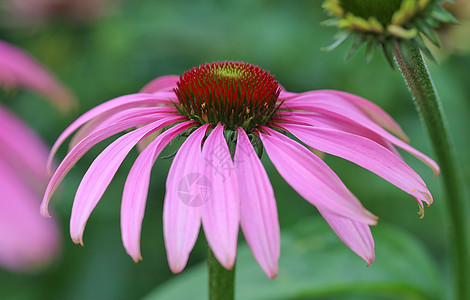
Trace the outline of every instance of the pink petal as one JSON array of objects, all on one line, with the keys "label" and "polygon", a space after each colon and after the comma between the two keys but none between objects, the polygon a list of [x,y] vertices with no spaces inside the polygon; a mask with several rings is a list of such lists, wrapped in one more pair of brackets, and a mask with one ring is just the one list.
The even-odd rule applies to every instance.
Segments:
[{"label": "pink petal", "polygon": [[58,229],[54,220],[42,218],[38,213],[39,203],[39,198],[21,179],[0,155],[0,265],[14,271],[25,271],[48,262],[56,255],[60,247],[60,237]]},{"label": "pink petal", "polygon": [[56,152],[65,139],[71,135],[76,130],[89,121],[107,112],[113,112],[115,113],[127,109],[140,106],[162,104],[166,104],[170,105],[171,103],[166,95],[162,94],[155,95],[149,94],[133,94],[122,96],[106,102],[93,108],[81,116],[65,129],[54,144],[49,155],[49,160],[48,169],[51,170],[51,162]]},{"label": "pink petal", "polygon": [[38,64],[32,57],[20,49],[0,40],[0,85],[23,86],[35,91],[41,93],[51,99],[61,108],[65,110],[73,106],[75,99],[69,90],[65,87],[50,73],[43,67]]},{"label": "pink petal", "polygon": [[115,141],[102,152],[94,161],[84,176],[78,188],[73,205],[70,223],[70,231],[72,239],[75,243],[83,244],[83,232],[87,221],[92,211],[100,199],[123,161],[130,151],[141,139],[155,131],[176,122],[177,118],[166,118],[144,126],[129,133],[121,137]]},{"label": "pink petal", "polygon": [[123,244],[127,252],[136,262],[141,259],[140,246],[140,239],[142,223],[144,215],[151,172],[152,167],[161,151],[165,148],[168,143],[183,131],[196,124],[194,121],[187,121],[176,125],[166,131],[153,140],[143,152],[139,155],[130,171],[124,187],[121,209],[121,228]]},{"label": "pink petal", "polygon": [[368,225],[335,215],[323,210],[319,209],[319,211],[339,238],[353,251],[367,262],[368,266],[375,260],[374,245],[374,241],[370,229]]},{"label": "pink petal", "polygon": [[175,273],[179,273],[184,269],[199,232],[201,220],[200,211],[200,207],[210,196],[204,192],[210,192],[210,183],[203,177],[203,162],[201,150],[201,145],[206,132],[209,126],[207,124],[200,127],[189,136],[179,149],[174,159],[169,171],[166,184],[166,191],[163,210],[163,230],[168,261],[171,270]]},{"label": "pink petal", "polygon": [[279,96],[279,100],[283,101],[288,100],[292,98],[298,97],[299,95],[303,95],[302,94],[291,92],[289,92],[283,89],[282,88]]},{"label": "pink petal", "polygon": [[143,93],[154,93],[160,91],[172,91],[176,86],[177,81],[178,83],[179,77],[180,76],[172,75],[168,75],[164,76],[158,77],[143,87],[140,92]]},{"label": "pink petal", "polygon": [[266,172],[247,136],[243,129],[238,128],[238,135],[237,146],[235,152],[235,161],[236,173],[239,185],[241,226],[246,240],[255,258],[270,279],[274,279],[278,273],[278,262],[280,254],[280,230],[276,203],[273,190]]},{"label": "pink petal", "polygon": [[163,121],[168,125],[185,119],[185,117],[177,116],[171,116],[159,114],[141,115],[141,112],[137,110],[135,113],[134,118],[131,118],[132,113],[129,113],[129,119],[97,131],[81,141],[68,153],[52,176],[46,189],[41,206],[41,214],[48,217],[48,204],[52,195],[62,180],[68,172],[81,157],[92,147],[99,142],[117,133],[127,129],[158,120],[162,119],[164,117],[168,117],[161,121]]},{"label": "pink petal", "polygon": [[295,114],[289,113],[284,117],[274,118],[273,121],[284,123],[287,122],[302,125],[310,125],[318,127],[337,130],[361,136],[369,139],[383,146],[395,154],[396,156],[401,157],[401,156],[393,145],[388,141],[384,139],[379,135],[372,131],[356,123],[350,122],[350,121],[321,114],[306,112],[295,112]]},{"label": "pink petal", "polygon": [[219,123],[209,135],[204,143],[202,154],[204,175],[211,184],[211,197],[201,207],[202,223],[206,238],[214,255],[225,269],[232,269],[234,265],[236,256],[238,231],[240,219],[240,202],[238,191],[237,177],[229,149],[224,136],[224,127]]},{"label": "pink petal", "polygon": [[177,113],[177,110],[173,107],[138,107],[136,108],[132,108],[120,111],[115,111],[111,110],[88,122],[80,128],[70,141],[69,145],[69,149],[71,149],[79,142],[87,136],[97,131],[107,127],[111,125],[116,124],[123,121],[140,116],[147,115],[156,114],[166,114]]},{"label": "pink petal", "polygon": [[321,92],[330,93],[336,95],[346,100],[354,105],[363,111],[370,118],[379,125],[393,133],[399,137],[403,140],[408,143],[409,139],[398,124],[394,121],[392,117],[389,115],[377,105],[370,101],[350,93],[340,91],[332,90],[320,90],[317,92]]},{"label": "pink petal", "polygon": [[342,117],[361,125],[374,132],[398,147],[399,147],[413,155],[425,163],[433,170],[436,176],[440,171],[438,165],[428,157],[394,136],[379,126],[354,105],[343,99],[330,93],[316,93],[310,92],[310,93],[301,97],[293,98],[287,101],[283,105],[283,109],[296,110],[304,110],[318,112],[337,117]]},{"label": "pink petal", "polygon": [[416,198],[421,208],[424,200],[429,206],[432,202],[432,197],[424,182],[416,172],[407,165],[404,161],[382,146],[368,139],[355,135],[335,130],[306,126],[290,124],[282,124],[283,127],[309,146],[324,152],[341,157],[357,164],[375,173]]},{"label": "pink petal", "polygon": [[13,115],[0,105],[0,155],[13,167],[31,182],[42,185],[46,183],[49,177],[46,171],[45,163],[47,159],[48,150],[46,145],[42,142],[36,134],[20,120]]},{"label": "pink petal", "polygon": [[269,157],[280,174],[301,196],[318,208],[343,217],[352,219],[363,223],[372,225],[376,224],[376,217],[366,210],[357,199],[344,185],[330,168],[320,159],[303,146],[287,137],[267,127],[260,127],[269,134],[260,134],[261,139]]}]

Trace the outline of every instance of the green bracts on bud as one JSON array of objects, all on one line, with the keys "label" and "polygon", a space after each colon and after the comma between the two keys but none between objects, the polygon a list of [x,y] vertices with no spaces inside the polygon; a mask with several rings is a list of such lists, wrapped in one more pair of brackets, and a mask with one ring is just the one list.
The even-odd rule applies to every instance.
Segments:
[{"label": "green bracts on bud", "polygon": [[393,69],[393,49],[398,44],[401,49],[417,47],[430,59],[436,61],[423,40],[423,35],[432,43],[439,47],[440,43],[434,30],[443,23],[457,23],[456,19],[448,12],[440,6],[438,0],[324,0],[322,6],[331,17],[321,24],[338,28],[339,32],[332,45],[323,49],[330,51],[344,42],[348,37],[353,36],[354,41],[350,50],[347,55],[347,59],[353,55],[362,44],[366,43],[366,61],[369,62],[377,46],[381,46],[385,56]]}]

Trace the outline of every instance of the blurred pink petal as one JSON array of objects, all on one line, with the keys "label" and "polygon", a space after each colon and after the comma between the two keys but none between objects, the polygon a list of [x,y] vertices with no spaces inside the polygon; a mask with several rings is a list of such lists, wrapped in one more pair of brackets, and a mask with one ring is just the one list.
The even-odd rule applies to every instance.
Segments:
[{"label": "blurred pink petal", "polygon": [[70,109],[75,103],[74,97],[69,90],[60,83],[54,76],[41,66],[30,56],[20,49],[0,40],[0,85],[25,87],[44,95],[51,100],[63,110]]},{"label": "blurred pink petal", "polygon": [[13,166],[17,172],[21,172],[21,176],[28,180],[31,184],[36,185],[41,188],[46,184],[49,177],[47,174],[44,163],[47,162],[48,148],[30,128],[0,105],[0,157]]},{"label": "blurred pink petal", "polygon": [[[41,218],[38,212],[40,202],[39,193],[42,192],[49,178],[46,171],[47,155],[47,147],[34,132],[4,108],[0,105],[0,252],[0,265],[15,271],[26,271],[49,262],[57,253],[60,247],[60,235],[54,220]],[[63,109],[68,109],[73,103],[73,98],[68,90],[59,83],[49,72],[44,69],[31,57],[21,50],[0,40],[0,85],[25,87],[40,93],[49,98]]]},{"label": "blurred pink petal", "polygon": [[9,165],[5,162],[3,157],[0,155],[0,265],[12,270],[25,271],[48,262],[56,255],[60,247],[58,230],[54,220],[42,218],[38,213],[39,207],[39,200],[37,194],[27,185],[23,181]]},{"label": "blurred pink petal", "polygon": [[4,18],[8,21],[10,25],[23,26],[36,26],[59,19],[70,22],[81,24],[86,24],[94,21],[105,14],[110,10],[113,3],[118,2],[115,0],[4,0],[3,5],[4,10],[8,13]]}]

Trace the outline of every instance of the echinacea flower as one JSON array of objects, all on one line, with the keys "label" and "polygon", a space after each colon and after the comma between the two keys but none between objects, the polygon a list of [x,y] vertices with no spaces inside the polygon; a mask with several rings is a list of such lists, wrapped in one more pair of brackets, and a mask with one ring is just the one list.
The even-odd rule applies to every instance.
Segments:
[{"label": "echinacea flower", "polygon": [[[40,201],[40,195],[44,190],[49,179],[46,168],[48,153],[48,148],[30,128],[0,104],[0,252],[0,266],[17,271],[28,270],[51,260],[59,249],[60,244],[59,231],[55,222],[41,217],[39,213]],[[23,86],[49,97],[63,108],[67,108],[72,100],[68,91],[52,77],[52,75],[40,66],[28,55],[19,49],[4,42],[0,41],[0,85]]]},{"label": "echinacea flower", "polygon": [[80,117],[65,130],[53,146],[50,159],[68,136],[81,127],[72,140],[71,149],[53,175],[43,200],[42,211],[45,215],[50,197],[71,167],[95,144],[121,131],[133,129],[116,140],[97,157],[84,176],[77,191],[73,205],[70,226],[71,237],[75,243],[83,243],[83,234],[86,222],[124,159],[136,144],[158,130],[164,129],[139,155],[130,171],[124,187],[121,210],[121,227],[123,244],[128,254],[136,261],[140,260],[140,236],[152,166],[165,146],[179,136],[188,136],[174,158],[167,177],[163,214],[163,229],[169,267],[176,273],[184,269],[199,232],[201,223],[208,243],[217,260],[227,269],[231,269],[235,262],[239,225],[255,258],[270,279],[277,275],[280,252],[280,233],[276,203],[272,186],[259,157],[264,149],[281,176],[304,198],[316,207],[342,241],[369,264],[374,261],[374,244],[369,225],[376,225],[377,218],[365,208],[325,163],[291,135],[315,149],[347,159],[375,173],[413,196],[418,203],[422,215],[423,203],[432,204],[432,197],[421,177],[406,164],[396,150],[395,146],[404,149],[428,164],[437,175],[439,169],[435,162],[408,145],[401,129],[383,110],[363,98],[339,91],[322,90],[296,94],[283,90],[273,76],[257,66],[240,62],[217,62],[199,66],[187,71],[181,76],[162,76],[149,83],[140,93],[123,96],[97,106]]}]

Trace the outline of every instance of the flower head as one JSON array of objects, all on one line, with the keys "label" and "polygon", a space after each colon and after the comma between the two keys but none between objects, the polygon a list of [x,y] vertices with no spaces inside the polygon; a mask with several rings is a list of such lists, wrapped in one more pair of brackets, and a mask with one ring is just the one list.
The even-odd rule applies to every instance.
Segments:
[{"label": "flower head", "polygon": [[407,144],[406,137],[398,125],[381,109],[365,99],[343,92],[328,90],[313,91],[297,94],[283,90],[269,73],[253,65],[237,62],[223,62],[202,65],[186,72],[180,77],[166,76],[158,78],[144,87],[141,93],[123,96],[104,103],[84,114],[67,128],[54,144],[51,157],[66,138],[79,128],[72,142],[72,148],[54,173],[45,194],[42,208],[45,215],[50,197],[70,168],[95,144],[119,132],[133,128],[110,145],[96,158],[82,179],[73,204],[70,229],[72,240],[82,244],[84,228],[88,218],[124,159],[135,145],[156,131],[166,129],[149,143],[138,157],[130,171],[124,187],[121,211],[121,227],[123,243],[129,255],[137,262],[140,258],[140,233],[150,179],[151,168],[166,145],[178,136],[187,137],[174,158],[167,178],[163,217],[163,228],[169,265],[173,272],[180,272],[184,268],[202,225],[208,243],[218,261],[227,269],[231,269],[235,261],[238,231],[240,224],[246,240],[259,264],[270,278],[277,276],[280,251],[280,232],[274,192],[259,156],[263,148],[281,175],[300,195],[315,206],[344,243],[370,264],[374,259],[374,245],[369,226],[376,224],[376,217],[366,210],[329,167],[307,148],[285,133],[289,133],[312,148],[347,159],[377,174],[413,196],[418,203],[422,215],[423,203],[432,204],[432,197],[422,179],[404,162],[394,146],[404,149],[428,164],[438,174],[439,168],[433,161]]},{"label": "flower head", "polygon": [[[43,219],[38,212],[40,203],[39,196],[43,191],[49,179],[46,168],[48,153],[47,146],[30,128],[0,104],[0,252],[0,266],[17,271],[25,271],[50,261],[58,251],[60,244],[59,231],[54,220]],[[43,68],[36,63],[32,58],[19,49],[4,42],[0,41],[0,85],[8,85],[23,86],[48,96],[63,109],[68,109],[72,101],[70,93]]]},{"label": "flower head", "polygon": [[351,36],[355,39],[347,57],[351,57],[362,44],[367,44],[366,61],[370,60],[376,46],[380,46],[389,63],[393,68],[393,49],[398,46],[402,51],[412,47],[417,47],[431,59],[435,60],[421,36],[426,36],[435,46],[440,46],[439,40],[434,30],[441,24],[438,22],[449,23],[456,23],[455,18],[438,4],[442,1],[430,0],[324,0],[323,7],[332,18],[324,21],[324,25],[338,27],[339,31],[334,43],[326,49],[334,49],[349,37]]}]

